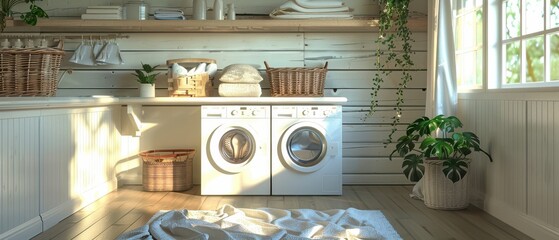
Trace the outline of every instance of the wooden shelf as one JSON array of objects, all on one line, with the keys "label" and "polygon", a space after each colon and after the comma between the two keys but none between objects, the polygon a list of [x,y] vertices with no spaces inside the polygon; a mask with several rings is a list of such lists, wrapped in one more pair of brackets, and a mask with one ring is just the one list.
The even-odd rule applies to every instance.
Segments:
[{"label": "wooden shelf", "polygon": [[[74,20],[62,19],[48,19],[44,20],[40,20],[36,26],[29,26],[19,20],[7,20],[5,33],[53,33],[57,32],[72,33],[90,33],[94,32],[117,33],[134,33],[151,32],[155,33],[198,32],[374,32],[378,30],[377,20],[367,19],[339,20],[285,20],[263,19],[223,20],[168,20],[164,21],[158,20],[84,20],[78,19]],[[427,17],[415,18],[409,20],[409,25],[412,31],[427,31]]]}]

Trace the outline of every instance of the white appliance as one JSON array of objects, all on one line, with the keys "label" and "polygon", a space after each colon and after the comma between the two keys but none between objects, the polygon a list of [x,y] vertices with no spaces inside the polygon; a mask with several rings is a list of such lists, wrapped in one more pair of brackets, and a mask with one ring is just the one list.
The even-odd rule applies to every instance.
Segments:
[{"label": "white appliance", "polygon": [[269,148],[270,140],[270,106],[202,106],[201,111],[202,116],[201,127],[202,148],[201,159],[201,195],[270,195],[271,191],[270,184],[270,152]]},{"label": "white appliance", "polygon": [[341,106],[272,106],[272,144],[272,195],[342,195],[342,190],[342,110]]}]

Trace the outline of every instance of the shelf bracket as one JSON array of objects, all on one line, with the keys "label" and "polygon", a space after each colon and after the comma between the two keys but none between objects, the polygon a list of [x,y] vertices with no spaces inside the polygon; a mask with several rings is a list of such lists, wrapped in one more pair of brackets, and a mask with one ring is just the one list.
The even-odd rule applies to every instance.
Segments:
[{"label": "shelf bracket", "polygon": [[128,117],[132,124],[133,129],[135,133],[134,136],[139,137],[141,134],[142,127],[142,123],[140,118],[142,111],[142,105],[132,104],[128,105],[127,106],[127,113]]}]

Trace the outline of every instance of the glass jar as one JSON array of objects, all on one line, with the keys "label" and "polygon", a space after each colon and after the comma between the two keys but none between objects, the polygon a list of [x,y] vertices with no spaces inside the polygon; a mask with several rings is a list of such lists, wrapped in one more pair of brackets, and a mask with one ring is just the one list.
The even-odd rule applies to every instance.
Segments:
[{"label": "glass jar", "polygon": [[126,19],[131,20],[147,20],[148,18],[148,8],[146,3],[142,0],[143,1],[129,1],[125,4],[126,18]]}]

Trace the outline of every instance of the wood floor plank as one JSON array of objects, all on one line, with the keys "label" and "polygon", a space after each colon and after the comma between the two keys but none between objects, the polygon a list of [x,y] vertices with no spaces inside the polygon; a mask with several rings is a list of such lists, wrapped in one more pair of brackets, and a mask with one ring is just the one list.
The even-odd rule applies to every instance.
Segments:
[{"label": "wood floor plank", "polygon": [[506,239],[531,239],[525,235],[477,208],[472,206],[467,209],[459,211],[444,211],[430,209],[424,206],[423,202],[409,198],[410,186],[344,186],[344,194],[340,196],[201,196],[199,185],[185,192],[144,192],[140,186],[125,186],[116,191],[109,194],[72,215],[33,239],[113,239],[121,234],[146,224],[151,217],[160,210],[178,209],[201,210],[215,210],[224,205],[228,204],[238,207],[255,208],[266,207],[286,209],[297,209],[304,208],[321,210],[353,208],[364,209],[380,210],[403,239]]}]

